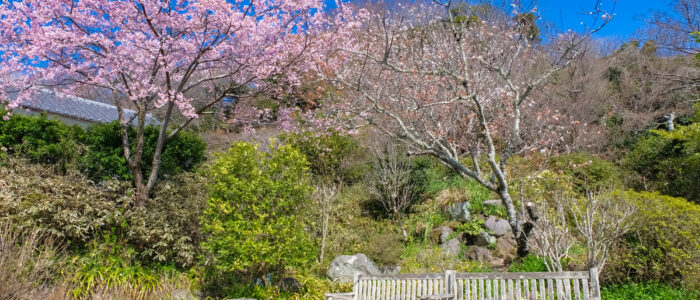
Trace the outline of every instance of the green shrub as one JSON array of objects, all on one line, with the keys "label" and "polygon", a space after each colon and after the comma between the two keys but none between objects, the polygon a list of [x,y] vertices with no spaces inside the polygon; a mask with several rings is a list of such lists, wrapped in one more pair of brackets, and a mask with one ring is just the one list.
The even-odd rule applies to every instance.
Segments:
[{"label": "green shrub", "polygon": [[601,292],[602,299],[619,300],[635,299],[636,300],[660,300],[691,299],[700,299],[700,294],[696,291],[688,290],[661,283],[649,282],[645,282],[643,283],[629,283],[606,286],[602,287]]},{"label": "green shrub", "polygon": [[636,227],[632,233],[626,235],[620,248],[613,252],[608,262],[609,266],[603,274],[608,281],[617,283],[626,278],[639,282],[646,281],[654,281],[680,285],[695,289],[700,288],[700,206],[680,198],[675,198],[654,193],[640,192],[626,192],[622,195],[638,206]]},{"label": "green shrub", "polygon": [[254,145],[242,142],[233,144],[227,152],[217,155],[217,160],[207,171],[211,180],[209,201],[202,218],[202,231],[209,236],[202,246],[207,252],[207,262],[220,272],[233,273],[248,279],[259,278],[266,273],[280,273],[286,268],[308,266],[315,256],[316,252],[306,231],[305,221],[299,216],[309,202],[311,189],[306,160],[301,152],[289,146],[282,146],[263,152]]},{"label": "green shrub", "polygon": [[510,265],[508,269],[509,272],[547,272],[548,270],[546,265],[543,259],[536,256],[537,255],[529,254],[528,255],[516,262]]},{"label": "green shrub", "polygon": [[48,119],[44,113],[38,116],[31,116],[13,115],[6,121],[0,121],[0,147],[4,147],[7,153],[26,158],[35,163],[55,165],[60,172],[64,172],[74,164],[81,151],[80,143],[84,137],[84,130],[77,125],[69,126],[57,120]]},{"label": "green shrub", "polygon": [[[91,180],[98,181],[112,179],[129,180],[133,177],[124,157],[121,136],[121,126],[116,122],[106,124],[94,125],[87,128],[85,140],[87,149],[86,155],[80,159],[79,166],[81,171]],[[205,160],[206,145],[202,139],[194,133],[184,131],[177,134],[171,141],[166,144],[161,157],[161,163],[159,171],[159,177],[178,174],[185,171],[191,171],[197,165]],[[144,176],[150,172],[151,164],[160,128],[155,126],[146,126],[144,136],[144,151],[142,162]],[[129,128],[129,137],[135,137],[136,133],[134,128]]]},{"label": "green shrub", "polygon": [[231,282],[227,284],[221,283],[217,290],[209,292],[212,295],[220,295],[227,299],[232,298],[276,299],[303,300],[311,299],[316,300],[325,300],[325,293],[333,293],[352,292],[352,283],[341,283],[337,281],[331,282],[330,280],[313,275],[309,275],[305,273],[291,275],[290,277],[297,279],[302,286],[302,291],[298,293],[283,292],[277,284],[280,278],[271,278],[271,282],[266,286],[257,285],[241,282]]},{"label": "green shrub", "polygon": [[67,244],[71,250],[81,251],[96,239],[101,239],[103,235],[116,235],[119,240],[135,250],[137,258],[147,264],[160,263],[172,263],[182,268],[193,265],[199,252],[199,243],[202,239],[199,229],[199,218],[206,203],[206,192],[204,179],[191,173],[184,173],[160,182],[154,191],[154,195],[144,208],[134,208],[129,204],[133,201],[131,185],[127,182],[111,181],[95,184],[79,174],[59,175],[38,165],[33,165],[10,159],[7,167],[0,167],[0,219],[11,221],[19,227],[55,237]]},{"label": "green shrub", "polygon": [[32,230],[36,230],[62,240],[72,247],[80,247],[95,238],[104,229],[111,225],[119,213],[119,209],[127,207],[130,201],[128,194],[128,184],[116,182],[106,182],[99,187],[78,174],[59,175],[39,165],[35,165],[15,160],[10,160],[7,167],[0,167],[0,203],[0,218],[10,221],[18,226]]},{"label": "green shrub", "polygon": [[138,252],[138,258],[143,261],[164,264],[172,263],[179,267],[189,267],[194,265],[200,253],[200,244],[203,238],[199,225],[199,219],[203,212],[207,202],[207,191],[205,178],[192,173],[182,173],[160,182],[155,188],[153,198],[147,202],[145,207],[134,208],[124,211],[120,227],[118,231],[129,245],[133,245]]},{"label": "green shrub", "polygon": [[366,241],[359,246],[357,252],[363,253],[365,254],[376,263],[381,266],[394,266],[399,264],[400,259],[403,249],[402,237],[398,232],[383,232],[375,233],[368,237],[366,237]]},{"label": "green shrub", "polygon": [[173,267],[152,267],[144,266],[137,258],[138,252],[130,246],[122,242],[115,236],[107,235],[90,243],[85,251],[81,251],[69,257],[65,271],[70,289],[69,293],[74,297],[80,299],[92,299],[92,295],[113,294],[116,290],[120,297],[131,299],[153,299],[163,288],[163,282],[175,276],[177,272]]},{"label": "green shrub", "polygon": [[483,226],[484,220],[480,219],[473,219],[471,220],[466,222],[459,225],[456,229],[457,232],[464,233],[470,236],[477,236],[480,232],[485,230]]},{"label": "green shrub", "polygon": [[586,153],[578,152],[580,153],[567,154],[554,157],[550,160],[548,168],[553,171],[560,172],[573,178],[573,183],[576,191],[581,192],[603,186],[610,188],[618,188],[622,187],[622,170],[612,162],[604,160],[599,157]]},{"label": "green shrub", "polygon": [[297,133],[286,133],[279,136],[280,141],[290,145],[301,152],[309,163],[310,170],[313,175],[331,178],[335,180],[339,180],[352,182],[356,181],[361,174],[354,174],[356,170],[346,163],[349,158],[358,151],[359,147],[357,143],[351,136],[341,134],[335,131],[319,134],[315,132],[307,131]]},{"label": "green shrub", "polygon": [[640,174],[644,179],[636,183],[635,187],[639,189],[654,189],[671,196],[685,198],[696,203],[700,203],[700,185],[696,184],[700,181],[700,122],[686,126],[678,126],[675,131],[652,130],[648,136],[639,140],[631,151],[624,157],[623,165],[627,168]]}]

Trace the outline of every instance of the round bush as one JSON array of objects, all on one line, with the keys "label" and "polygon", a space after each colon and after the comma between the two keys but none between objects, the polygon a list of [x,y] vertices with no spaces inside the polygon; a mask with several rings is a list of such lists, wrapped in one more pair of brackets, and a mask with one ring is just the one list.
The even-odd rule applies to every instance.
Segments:
[{"label": "round bush", "polygon": [[[79,160],[80,170],[91,180],[98,181],[112,179],[131,180],[133,176],[124,157],[121,136],[121,127],[117,122],[107,124],[93,125],[87,129],[86,136],[87,154]],[[205,160],[206,143],[194,133],[186,132],[180,132],[174,139],[167,143],[161,157],[161,164],[159,172],[159,177],[175,175],[184,171],[191,171],[197,165]],[[144,177],[149,174],[160,127],[152,126],[146,126],[145,131],[144,151],[142,161]],[[131,138],[135,137],[136,133],[135,128],[129,128],[128,133]]]}]

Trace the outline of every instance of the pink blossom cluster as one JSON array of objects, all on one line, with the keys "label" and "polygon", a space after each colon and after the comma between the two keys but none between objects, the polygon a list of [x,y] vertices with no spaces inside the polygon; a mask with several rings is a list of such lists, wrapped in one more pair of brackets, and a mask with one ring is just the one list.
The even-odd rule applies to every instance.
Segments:
[{"label": "pink blossom cluster", "polygon": [[[168,1],[154,0],[79,0],[26,0],[0,2],[0,82],[5,88],[0,90],[0,99],[7,100],[9,91],[18,93],[17,97],[7,104],[10,109],[18,107],[21,102],[30,100],[36,87],[62,88],[68,91],[87,85],[110,91],[114,97],[132,102],[133,107],[154,108],[172,104],[187,118],[196,118],[198,114],[195,103],[216,101],[223,97],[213,92],[226,93],[232,87],[266,88],[272,80],[287,82],[289,87],[299,84],[302,74],[315,68],[314,62],[323,61],[321,49],[330,38],[320,39],[321,31],[328,23],[321,0],[245,1],[209,0]],[[212,93],[206,97],[192,95],[195,89],[204,89]]]}]

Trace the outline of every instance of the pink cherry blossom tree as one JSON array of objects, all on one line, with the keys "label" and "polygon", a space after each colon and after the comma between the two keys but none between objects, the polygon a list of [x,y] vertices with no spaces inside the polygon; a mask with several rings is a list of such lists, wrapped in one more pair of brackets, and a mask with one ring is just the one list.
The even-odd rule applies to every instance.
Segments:
[{"label": "pink cherry blossom tree", "polygon": [[[88,86],[106,91],[118,108],[124,155],[134,178],[137,206],[144,206],[157,179],[161,155],[169,140],[204,112],[227,97],[244,98],[254,92],[280,92],[278,86],[294,87],[314,63],[322,58],[319,51],[322,39],[316,38],[326,22],[321,0],[246,1],[230,0],[112,0],[25,0],[0,2],[0,77],[0,101],[4,101],[9,109],[17,108],[22,101],[30,101],[38,88],[51,88],[69,91]],[[162,114],[158,139],[149,174],[142,176],[146,113],[156,109]],[[171,119],[179,112],[185,119],[177,124]],[[135,135],[128,134],[127,127],[135,124]],[[133,117],[123,113],[126,108],[135,110]],[[9,101],[8,93],[17,94]]]},{"label": "pink cherry blossom tree", "polygon": [[590,13],[596,20],[585,33],[568,32],[549,38],[546,44],[538,44],[531,22],[521,21],[535,19],[519,12],[503,13],[504,17],[484,19],[469,12],[469,6],[460,6],[461,15],[456,14],[451,0],[396,5],[389,10],[358,9],[355,15],[363,24],[340,48],[339,57],[344,67],[334,69],[327,78],[337,84],[341,92],[333,107],[339,117],[354,121],[353,126],[371,125],[382,133],[408,145],[411,154],[431,155],[463,177],[473,179],[498,195],[507,209],[510,226],[518,240],[522,255],[526,250],[526,234],[509,190],[508,162],[511,157],[533,151],[550,151],[564,144],[569,121],[561,114],[537,103],[535,95],[551,81],[557,73],[580,55],[582,42],[609,22],[612,16],[598,9]]}]

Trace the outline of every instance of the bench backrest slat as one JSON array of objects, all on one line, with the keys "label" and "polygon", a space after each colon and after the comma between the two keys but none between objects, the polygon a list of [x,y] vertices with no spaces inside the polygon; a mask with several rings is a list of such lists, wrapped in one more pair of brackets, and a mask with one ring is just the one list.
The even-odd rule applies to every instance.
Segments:
[{"label": "bench backrest slat", "polygon": [[453,271],[448,271],[442,274],[398,275],[374,276],[356,276],[353,300],[416,300],[428,296],[438,296],[442,299],[457,300],[502,299],[573,300],[589,300],[589,272],[553,272],[503,273],[457,273]]}]

